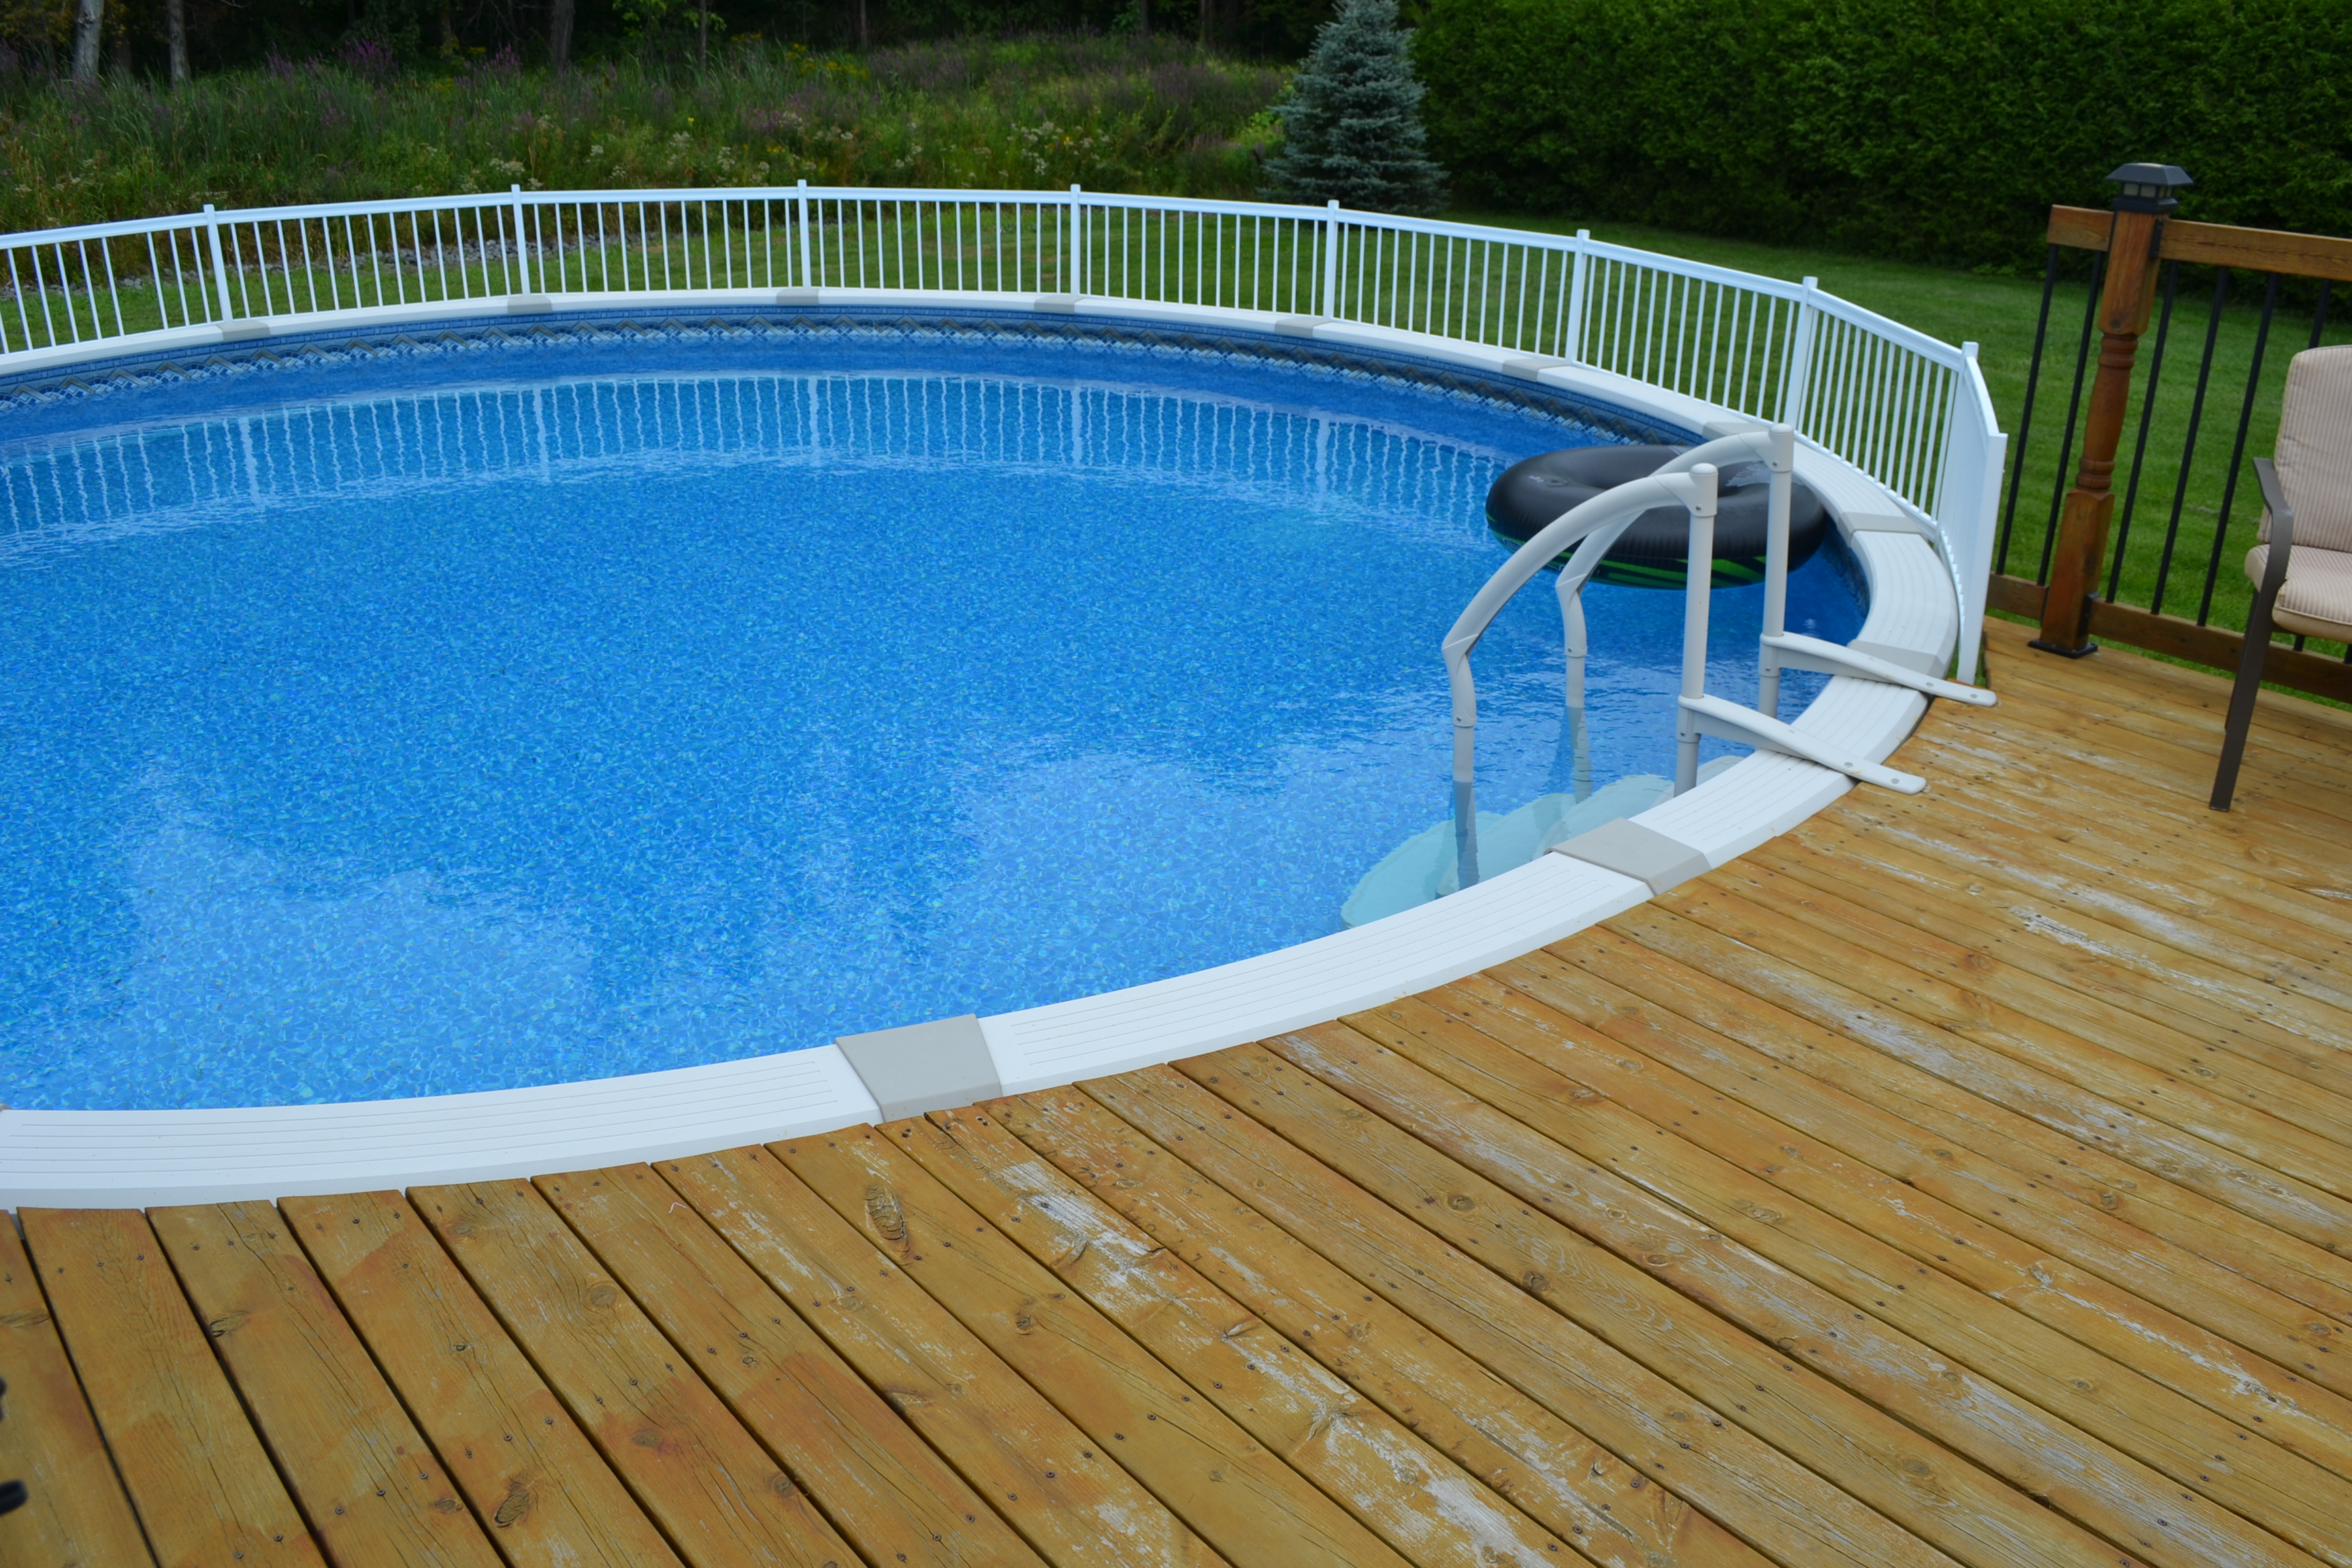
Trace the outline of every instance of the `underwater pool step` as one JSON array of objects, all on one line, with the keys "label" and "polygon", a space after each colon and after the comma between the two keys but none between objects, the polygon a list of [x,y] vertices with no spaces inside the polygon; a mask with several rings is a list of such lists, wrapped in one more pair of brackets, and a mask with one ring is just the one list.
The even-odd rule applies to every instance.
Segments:
[{"label": "underwater pool step", "polygon": [[[1554,846],[1622,818],[1633,816],[1669,797],[1672,780],[1646,773],[1620,778],[1580,801],[1567,792],[1545,795],[1508,814],[1478,813],[1478,842],[1482,879],[1527,864]],[[1412,836],[1373,867],[1360,881],[1341,908],[1341,926],[1349,929],[1431,901],[1460,889],[1454,820],[1449,817]],[[1741,759],[1727,757],[1708,762],[1699,772],[1702,783]]]}]

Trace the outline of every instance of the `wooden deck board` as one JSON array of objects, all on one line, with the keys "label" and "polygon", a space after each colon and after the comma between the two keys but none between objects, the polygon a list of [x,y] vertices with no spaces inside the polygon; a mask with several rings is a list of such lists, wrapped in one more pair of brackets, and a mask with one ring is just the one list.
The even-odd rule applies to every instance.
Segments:
[{"label": "wooden deck board", "polygon": [[2205,954],[2152,941],[2087,912],[2058,908],[2004,889],[1989,889],[1897,847],[1876,841],[1856,851],[1842,842],[1825,842],[1800,832],[1751,856],[1746,868],[1804,883],[1819,894],[1856,904],[1880,918],[1904,921],[1958,950],[1971,965],[1979,954],[1998,958],[2054,987],[2076,989],[2189,1040],[2192,1054],[2222,1049],[2326,1093],[2338,1126],[2352,1107],[2352,1057],[2331,1040],[2352,991],[2338,995],[2327,973],[2248,974]]},{"label": "wooden deck board", "polygon": [[1023,1568],[1040,1560],[824,1343],[651,1169],[641,1165],[540,1178],[541,1192],[747,1426],[762,1437],[868,1562]]},{"label": "wooden deck board", "polygon": [[[1743,873],[1675,889],[1656,900],[1655,910],[1686,919],[1864,996],[1881,1015],[1899,1014],[1927,1027],[1979,1044],[2018,1068],[2049,1076],[2322,1194],[2310,1199],[2341,1225],[2352,1219],[2352,1151],[2328,1132],[2289,1120],[2305,1099],[2280,1085],[2250,1086],[2242,1075],[2201,1076],[2191,1044],[2150,1026],[2126,1026],[2078,993],[2065,993],[2063,1020],[2045,1018],[2031,1009],[2050,989],[2012,973],[1989,953],[1957,972],[1915,927],[1895,931],[1852,910],[1831,910],[1790,889],[1762,888]],[[1970,969],[1981,970],[1999,984],[1979,986]]]},{"label": "wooden deck board", "polygon": [[[1581,1422],[1620,1456],[1781,1562],[1814,1563],[1942,1563],[1951,1560],[1805,1467],[1805,1459],[1844,1458],[1892,1426],[1862,1414],[1863,1443],[1827,1415],[1785,1407],[1786,1448],[1708,1408],[1655,1366],[1711,1387],[1723,1408],[1744,1414],[1750,1388],[1774,1401],[1780,1396],[1743,1375],[1753,1363],[1775,1371],[1769,1354],[1738,1352],[1724,1365],[1718,1341],[1685,1341],[1686,1320],[1659,1316],[1603,1281],[1528,1272],[1508,1281],[1300,1149],[1171,1069],[1156,1068],[1087,1085],[1088,1093],[1353,1277],[1565,1419]],[[1916,1478],[1892,1463],[1894,1491]]]},{"label": "wooden deck board", "polygon": [[280,1211],[360,1334],[509,1562],[520,1568],[679,1568],[675,1553],[406,1201],[396,1193],[281,1199]]},{"label": "wooden deck board", "polygon": [[417,1188],[410,1194],[419,1212],[683,1559],[694,1568],[818,1568],[852,1560],[854,1552],[772,1455],[746,1429],[527,1181]]},{"label": "wooden deck board", "polygon": [[[2262,1031],[2261,1019],[2221,1009],[2221,1018],[2198,1019],[2179,965],[2168,984],[2103,965],[2078,963],[2049,939],[1979,919],[1993,928],[1971,946],[1950,938],[1971,924],[1932,893],[1900,886],[1880,870],[1864,869],[1835,892],[1822,888],[1826,869],[1799,851],[1769,854],[1725,869],[1709,887],[1780,915],[1799,942],[1815,942],[1815,934],[1898,964],[1905,971],[2003,998],[1970,1021],[2032,1051],[2040,1040],[2024,1033],[2032,1024],[2128,1059],[2210,1095],[2290,1122],[2336,1147],[2315,1145],[2314,1157],[2340,1182],[2352,1179],[2352,1103],[2332,1089],[2345,1076],[2335,1051],[2305,1037]],[[2256,1136],[2275,1135],[2268,1124],[2256,1123]]]},{"label": "wooden deck board", "polygon": [[236,1563],[323,1567],[325,1560],[232,1391],[143,1215],[136,1211],[26,1209],[17,1215],[56,1321],[156,1559],[163,1568],[227,1568]]},{"label": "wooden deck board", "polygon": [[[2314,1516],[2352,1501],[2352,1405],[2087,1279],[1784,1126],[1748,1117],[1705,1092],[1680,1097],[1661,1073],[1612,1071],[1607,1051],[1573,1052],[1488,1015],[1480,1026],[1410,999],[1352,1022],[1379,1049],[1333,1030],[1275,1042],[1294,1064],[1315,1069],[1327,1047],[1345,1055],[1347,1075],[1318,1073],[1361,1103],[1393,1103],[1425,1081],[1387,1058],[1387,1050],[1631,1184],[1619,1206],[1654,1195],[1752,1253],[1811,1282],[1855,1314],[1832,1338],[1855,1340],[1878,1367],[1894,1366],[1905,1338],[1948,1356],[2021,1399],[2231,1509],[2270,1517],[2301,1516],[2312,1539],[2330,1542],[2335,1531]],[[2029,1439],[2034,1417],[1982,1399],[1925,1406]],[[2074,1458],[2103,1481],[2126,1478],[2112,1458],[2084,1447]],[[2052,1462],[2075,1440],[2071,1431],[2034,1446]],[[1587,1182],[1586,1202],[1562,1212],[1579,1215],[1612,1200]],[[2142,1476],[2134,1496],[2168,1499],[2170,1489]],[[1845,1315],[1825,1300],[1818,1315],[1825,1327]],[[1416,1115],[1442,1115],[1426,1099],[1413,1101]],[[1677,1267],[1661,1276],[1680,1285],[1692,1271]],[[2324,1468],[2270,1452],[2274,1443]],[[1870,1344],[1881,1323],[1890,1332],[1884,1347]],[[1932,1414],[1910,1418],[1934,1431]]]},{"label": "wooden deck board", "polygon": [[341,1568],[420,1568],[425,1564],[488,1568],[499,1562],[478,1526],[272,1205],[251,1202],[159,1208],[149,1215],[156,1235],[257,1428],[328,1555]]},{"label": "wooden deck board", "polygon": [[[1670,916],[1661,921],[1622,920],[1552,950],[1559,961],[1758,1052],[1777,1067],[1834,1086],[1883,1110],[1915,1118],[1943,1140],[2002,1159],[2049,1189],[2114,1215],[2347,1323],[2352,1318],[2352,1262],[2275,1223],[2247,1224],[2273,1194],[2231,1191],[2212,1163],[2182,1158],[2184,1146],[2167,1140],[2142,1146],[2127,1113],[2048,1080],[2003,1073],[1988,1061],[1866,1012],[1842,1013],[1843,999],[1802,974]],[[1867,1024],[1867,1032],[1838,1026],[1848,1019]],[[1514,972],[1507,964],[1495,972],[1508,983]],[[1819,1015],[1804,1005],[1818,997],[1824,1003]],[[2282,1216],[2301,1210],[2279,1205]]]},{"label": "wooden deck board", "polygon": [[2228,683],[2118,653],[2072,665],[2026,653],[2020,627],[1987,628],[1999,710],[1935,708],[1900,755],[1932,784],[1918,798],[1860,790],[1760,850],[1585,932],[1429,992],[1250,1047],[877,1129],[524,1182],[138,1213],[24,1213],[25,1254],[0,1244],[0,1351],[16,1383],[0,1464],[33,1481],[34,1510],[0,1522],[0,1559],[48,1568],[323,1563],[693,1564],[1458,1568],[1580,1562],[1612,1568],[2352,1563],[2352,714],[2264,696],[2233,813],[2205,808]]},{"label": "wooden deck board", "polygon": [[1293,1346],[1239,1302],[983,1117],[950,1115],[882,1127],[924,1168],[1251,1436],[1420,1568],[1535,1568],[1564,1544]]},{"label": "wooden deck board", "polygon": [[1214,1568],[1223,1561],[974,1334],[764,1149],[752,1148],[661,1163],[658,1171],[781,1294],[1049,1561],[1075,1568],[1108,1559],[1170,1568]]},{"label": "wooden deck board", "polygon": [[1884,850],[1880,865],[1982,897],[2001,889],[2065,912],[2065,916],[2116,926],[2151,946],[2150,960],[2177,953],[2202,959],[2341,1011],[2352,1004],[2352,990],[2338,971],[2352,950],[2352,922],[2337,922],[2318,900],[2291,910],[2281,908],[2276,889],[2265,889],[2270,904],[2255,906],[2243,888],[2226,890],[2129,875],[2120,868],[2119,845],[2111,839],[2092,854],[2083,848],[2084,836],[2032,832],[1986,816],[1970,823],[1962,808],[1948,806],[1936,815],[1885,809],[1875,801],[1832,822],[1809,821],[1790,835],[1791,841],[1825,853]]},{"label": "wooden deck board", "polygon": [[1382,1299],[1080,1091],[1067,1089],[999,1100],[968,1117],[991,1116],[1154,1238],[1227,1289],[1300,1349],[1607,1568],[1756,1568],[1763,1560],[1722,1527]]},{"label": "wooden deck board", "polygon": [[[1947,1551],[1985,1562],[2099,1563],[2115,1547],[2064,1521],[2078,1519],[2153,1563],[2291,1561],[2219,1510],[2179,1497],[2169,1510],[2152,1507],[2143,1487],[2115,1495],[2126,1464],[1978,1377],[1666,1205],[1581,1155],[1564,1157],[1528,1129],[1337,1025],[1310,1037],[1285,1037],[1271,1049],[1244,1047],[1184,1065],[1221,1095],[1504,1276],[1582,1315],[1607,1302],[1608,1322],[1671,1323],[1676,1380],[1727,1418],[1788,1446],[1808,1443],[1810,1466]],[[1888,1300],[1902,1300],[1906,1275],[1918,1268],[1891,1268],[1869,1284]],[[1312,1073],[1286,1058],[1289,1049],[1313,1054]]]},{"label": "wooden deck board", "polygon": [[[1711,1096],[1716,1107],[1752,1108],[1775,1125],[1819,1141],[1833,1162],[1856,1162],[1812,1189],[1850,1216],[1849,1197],[1908,1211],[1920,1193],[1956,1212],[1946,1225],[1989,1226],[2026,1245],[2016,1264],[2049,1272],[2042,1252],[2114,1286],[2116,1294],[2094,1291],[2108,1310],[2137,1317],[2140,1304],[2161,1308],[2278,1364],[2291,1383],[2303,1377],[2342,1394],[2352,1379],[2352,1360],[2338,1352],[2344,1336],[2301,1302],[2128,1223],[2099,1204],[2066,1194],[2027,1172],[1989,1158],[1822,1081],[1798,1081],[1767,1058],[1592,976],[1544,963],[1547,954],[1505,966],[1426,997],[1433,1005],[1551,1061],[1529,1042],[1559,1043],[1573,1052],[1582,1043],[1560,1020],[1576,1019],[1606,1039],[1601,1060],[1582,1050],[1580,1067],[1655,1121],[1701,1113],[1694,1102]],[[2227,1352],[2167,1328],[2161,1342],[2228,1361]],[[1912,1220],[1906,1213],[1881,1234],[1898,1240]],[[1769,1156],[1757,1170],[1777,1181],[1788,1173]],[[1653,1099],[1644,1074],[1665,1079],[1663,1098]],[[1730,1152],[1710,1137],[1710,1151]]]},{"label": "wooden deck board", "polygon": [[0,1421],[0,1479],[23,1480],[29,1489],[28,1505],[5,1521],[10,1562],[26,1568],[104,1568],[110,1564],[152,1564],[143,1537],[50,1315],[34,1269],[13,1226],[0,1226],[0,1368],[7,1378],[6,1419]]},{"label": "wooden deck board", "polygon": [[1369,1568],[1402,1568],[1403,1560],[1150,1353],[887,1139],[871,1129],[772,1146],[779,1159],[1061,1410],[1169,1509],[1238,1568],[1304,1568],[1310,1564],[1365,1564]]}]

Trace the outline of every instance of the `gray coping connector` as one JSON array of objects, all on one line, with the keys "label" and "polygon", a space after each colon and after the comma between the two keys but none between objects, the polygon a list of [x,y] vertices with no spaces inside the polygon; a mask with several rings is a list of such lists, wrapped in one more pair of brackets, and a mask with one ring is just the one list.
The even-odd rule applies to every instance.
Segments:
[{"label": "gray coping connector", "polygon": [[895,1120],[935,1110],[956,1109],[1002,1095],[1002,1086],[977,1016],[967,1014],[896,1028],[838,1037],[835,1042],[879,1106],[883,1121]]},{"label": "gray coping connector", "polygon": [[1626,818],[1619,818],[1552,847],[1550,850],[1643,881],[1655,896],[1713,868],[1704,853],[1675,838]]}]

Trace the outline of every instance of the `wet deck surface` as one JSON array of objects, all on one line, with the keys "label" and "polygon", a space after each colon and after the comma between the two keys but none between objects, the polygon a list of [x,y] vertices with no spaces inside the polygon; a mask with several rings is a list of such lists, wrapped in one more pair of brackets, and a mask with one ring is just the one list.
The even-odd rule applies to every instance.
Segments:
[{"label": "wet deck surface", "polygon": [[0,1560],[13,1565],[499,1564],[2253,1564],[2352,1561],[2352,714],[2267,697],[2234,813],[2205,809],[2225,686],[2120,653],[2063,666],[1997,626],[1992,712],[1938,708],[1899,757],[1933,782],[1916,800],[1864,789],[1764,850],[1554,948],[1374,1012],[1171,1067],[800,1142],[509,1183],[151,1211],[27,1211],[0,1243],[0,1474],[31,1481],[33,1505],[0,1521]]}]

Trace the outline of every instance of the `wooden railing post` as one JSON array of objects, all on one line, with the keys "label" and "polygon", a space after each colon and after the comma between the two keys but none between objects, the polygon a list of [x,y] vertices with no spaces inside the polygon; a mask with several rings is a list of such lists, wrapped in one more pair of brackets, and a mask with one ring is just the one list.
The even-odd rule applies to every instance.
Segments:
[{"label": "wooden railing post", "polygon": [[2191,182],[2177,165],[2126,164],[2108,177],[2124,187],[2115,201],[2104,288],[2096,318],[2102,341],[2076,474],[2064,500],[2039,633],[2031,647],[2074,658],[2096,651],[2088,636],[2091,598],[2102,574],[2115,500],[2111,480],[2128,398],[2138,339],[2147,327],[2155,293],[2158,248],[2164,219],[2179,204],[2169,192]]}]

